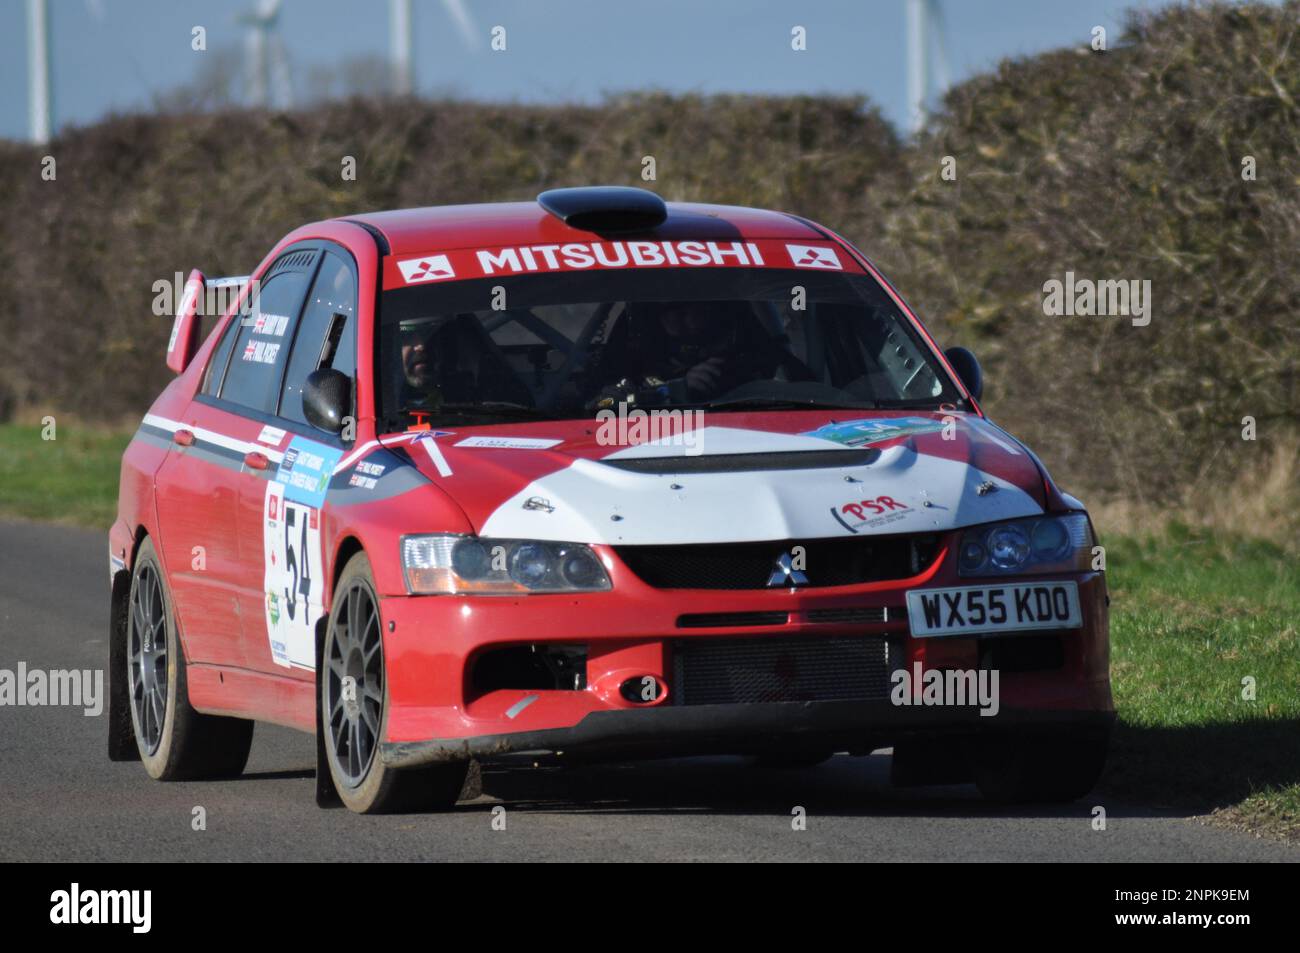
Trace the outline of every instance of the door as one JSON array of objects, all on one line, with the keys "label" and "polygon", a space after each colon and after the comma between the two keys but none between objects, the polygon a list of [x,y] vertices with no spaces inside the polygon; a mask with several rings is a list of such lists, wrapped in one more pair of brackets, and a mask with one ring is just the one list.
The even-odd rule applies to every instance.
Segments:
[{"label": "door", "polygon": [[315,627],[325,612],[324,509],[328,486],[347,447],[339,437],[316,429],[306,422],[302,407],[302,390],[306,377],[317,368],[335,367],[351,377],[355,376],[356,272],[351,256],[338,247],[322,248],[310,293],[300,319],[294,324],[283,383],[275,409],[274,428],[283,434],[278,462],[262,474],[265,479],[243,483],[237,531],[242,560],[251,573],[243,585],[245,656],[251,669],[311,679],[315,666]]},{"label": "door", "polygon": [[276,428],[267,426],[277,403],[293,327],[320,255],[317,251],[282,255],[263,275],[249,314],[232,318],[207,370],[200,390],[175,426],[179,435],[157,476],[158,515],[164,553],[190,661],[250,668],[244,629],[248,626],[250,578],[259,578],[255,588],[260,590],[261,558],[252,566],[240,540],[241,502],[250,486],[262,489],[280,456],[273,439]]}]

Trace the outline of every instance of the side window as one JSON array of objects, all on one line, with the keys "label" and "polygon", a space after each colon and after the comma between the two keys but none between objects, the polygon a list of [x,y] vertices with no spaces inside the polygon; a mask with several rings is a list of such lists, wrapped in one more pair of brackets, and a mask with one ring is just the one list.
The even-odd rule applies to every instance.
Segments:
[{"label": "side window", "polygon": [[227,366],[229,355],[240,326],[240,318],[234,317],[226,328],[205,369],[204,379],[201,391],[205,395],[216,396],[220,388],[221,382]]},{"label": "side window", "polygon": [[222,398],[260,412],[274,414],[293,329],[311,272],[300,270],[284,270],[262,280],[260,292],[252,304],[250,313],[242,319],[221,394]]},{"label": "side window", "polygon": [[356,285],[352,269],[342,257],[331,252],[326,253],[293,341],[280,408],[280,417],[299,422],[306,423],[302,405],[302,389],[308,375],[319,368],[335,368],[351,377],[355,375]]}]

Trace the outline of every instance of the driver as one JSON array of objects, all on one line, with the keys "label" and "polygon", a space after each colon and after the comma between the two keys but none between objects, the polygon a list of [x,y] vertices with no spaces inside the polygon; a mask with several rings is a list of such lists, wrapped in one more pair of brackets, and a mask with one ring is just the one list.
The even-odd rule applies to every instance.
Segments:
[{"label": "driver", "polygon": [[404,406],[435,411],[445,402],[468,402],[476,399],[478,371],[482,363],[483,354],[478,335],[464,325],[465,316],[442,315],[401,321],[399,326],[401,360],[406,392]]},{"label": "driver", "polygon": [[627,306],[628,333],[621,343],[602,363],[625,372],[625,377],[602,388],[596,405],[607,408],[620,400],[633,404],[685,403],[708,400],[760,375],[738,352],[742,306],[735,302],[673,302],[632,302]]}]

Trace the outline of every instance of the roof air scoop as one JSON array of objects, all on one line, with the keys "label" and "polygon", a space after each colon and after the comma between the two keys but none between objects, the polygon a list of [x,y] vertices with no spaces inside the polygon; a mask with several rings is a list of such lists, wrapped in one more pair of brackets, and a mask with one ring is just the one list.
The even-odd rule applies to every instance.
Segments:
[{"label": "roof air scoop", "polygon": [[591,186],[547,190],[538,195],[537,200],[541,207],[573,228],[598,234],[641,231],[655,228],[666,220],[668,210],[663,200],[653,192],[633,187],[607,186]]}]

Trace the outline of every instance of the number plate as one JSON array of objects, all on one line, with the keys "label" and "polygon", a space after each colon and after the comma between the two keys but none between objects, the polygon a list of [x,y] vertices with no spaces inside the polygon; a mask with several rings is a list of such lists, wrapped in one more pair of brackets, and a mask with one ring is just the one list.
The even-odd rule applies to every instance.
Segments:
[{"label": "number plate", "polygon": [[1078,628],[1082,623],[1076,582],[1070,581],[949,588],[911,590],[906,593],[911,633],[914,637],[1040,629]]}]

